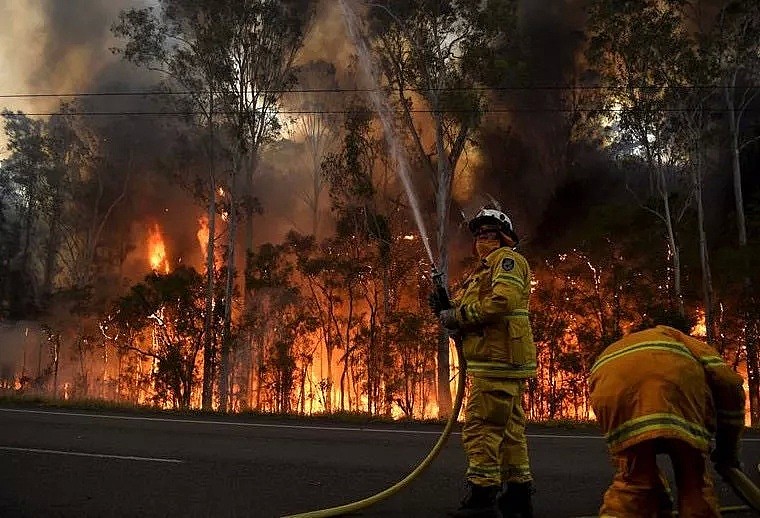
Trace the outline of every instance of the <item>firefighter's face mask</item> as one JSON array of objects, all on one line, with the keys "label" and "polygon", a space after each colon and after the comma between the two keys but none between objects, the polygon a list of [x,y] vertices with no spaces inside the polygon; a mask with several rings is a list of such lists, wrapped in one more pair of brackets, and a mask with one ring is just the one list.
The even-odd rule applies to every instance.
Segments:
[{"label": "firefighter's face mask", "polygon": [[482,259],[489,255],[492,252],[501,247],[500,233],[496,230],[486,229],[480,229],[476,234],[475,247],[478,257]]}]

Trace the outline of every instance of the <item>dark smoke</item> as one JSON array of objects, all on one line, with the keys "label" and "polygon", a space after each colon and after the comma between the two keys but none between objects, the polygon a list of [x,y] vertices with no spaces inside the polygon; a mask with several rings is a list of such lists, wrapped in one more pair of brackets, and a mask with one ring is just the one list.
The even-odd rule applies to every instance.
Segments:
[{"label": "dark smoke", "polygon": [[571,160],[567,147],[567,125],[566,114],[557,110],[563,108],[566,91],[554,87],[570,84],[579,72],[579,55],[583,49],[584,0],[525,0],[519,3],[516,56],[523,64],[520,75],[508,78],[503,86],[508,88],[494,92],[491,108],[513,110],[509,113],[486,114],[480,140],[484,158],[479,175],[479,191],[488,193],[501,201],[505,209],[512,215],[516,226],[528,237],[539,225],[546,209],[556,192],[569,177]]},{"label": "dark smoke", "polygon": [[[60,84],[74,84],[83,89],[98,87],[98,71],[119,60],[108,49],[114,45],[109,28],[123,8],[140,7],[151,3],[147,0],[111,0],[107,2],[95,2],[88,0],[45,0],[39,3],[45,30],[41,35],[45,40],[42,53],[39,60],[29,74],[29,86],[34,89],[47,90],[57,92]],[[128,69],[124,65],[123,72]]]}]

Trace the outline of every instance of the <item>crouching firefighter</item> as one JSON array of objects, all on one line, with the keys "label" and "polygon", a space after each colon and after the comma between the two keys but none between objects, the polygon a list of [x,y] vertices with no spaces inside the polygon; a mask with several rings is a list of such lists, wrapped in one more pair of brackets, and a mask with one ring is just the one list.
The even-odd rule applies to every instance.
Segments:
[{"label": "crouching firefighter", "polygon": [[465,410],[465,419],[462,431],[463,446],[468,460],[467,477],[468,493],[457,510],[449,516],[488,518],[502,516],[506,518],[531,518],[533,488],[525,432],[525,415],[522,404],[525,380],[536,376],[536,352],[529,319],[530,271],[526,258],[514,250],[519,241],[508,216],[499,210],[483,207],[468,224],[474,238],[474,247],[479,260],[477,267],[466,279],[454,297],[450,308],[446,310],[435,291],[430,297],[430,305],[444,327],[461,338],[470,391]]},{"label": "crouching firefighter", "polygon": [[670,493],[656,462],[657,454],[667,454],[672,462],[677,489],[679,517],[720,517],[720,512],[708,464],[709,444],[714,434],[716,444],[711,456],[718,472],[739,466],[739,440],[744,427],[745,394],[742,378],[727,365],[714,348],[674,328],[660,325],[624,337],[604,350],[593,365],[589,381],[591,403],[599,424],[604,432],[616,471],[612,484],[605,493],[600,513],[604,517],[673,517]]}]

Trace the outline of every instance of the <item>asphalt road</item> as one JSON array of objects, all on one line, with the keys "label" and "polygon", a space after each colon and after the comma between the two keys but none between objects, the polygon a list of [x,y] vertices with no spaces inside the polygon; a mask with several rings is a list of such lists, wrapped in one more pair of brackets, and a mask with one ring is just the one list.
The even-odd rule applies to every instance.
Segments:
[{"label": "asphalt road", "polygon": [[[315,422],[174,417],[8,408],[0,408],[0,517],[280,517],[348,503],[372,495],[406,476],[427,454],[442,430],[438,425],[357,427]],[[535,505],[537,517],[574,517],[594,514],[612,474],[602,438],[593,432],[537,428],[528,429],[536,487]],[[457,433],[431,467],[402,492],[354,516],[377,517],[444,517],[447,511],[456,508],[465,488],[461,479],[466,465]],[[755,467],[760,459],[760,436],[749,436],[743,444],[744,465]],[[726,486],[718,487],[723,505],[739,505]],[[733,516],[753,516],[744,512]],[[758,482],[757,472],[750,475]]]}]

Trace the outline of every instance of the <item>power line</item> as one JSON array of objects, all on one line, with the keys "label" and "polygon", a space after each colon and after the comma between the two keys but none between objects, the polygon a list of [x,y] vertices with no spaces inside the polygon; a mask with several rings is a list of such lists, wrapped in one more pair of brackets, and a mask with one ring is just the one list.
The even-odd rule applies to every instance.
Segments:
[{"label": "power line", "polygon": [[[674,113],[693,112],[693,109],[681,108],[636,109],[614,108],[498,108],[494,109],[474,110],[447,110],[413,109],[408,111],[412,113],[429,114],[435,113],[454,114],[476,113],[485,114],[534,113],[620,113],[628,111],[635,111],[653,113]],[[181,117],[201,115],[209,115],[205,112],[199,111],[101,111],[81,111],[77,112],[20,112],[25,116],[51,116],[55,115],[70,116],[132,116]],[[359,113],[375,113],[371,110],[283,110],[281,111],[272,111],[269,115],[343,115]],[[725,113],[732,110],[722,108],[701,110],[705,113]],[[214,111],[212,115],[234,115],[240,112],[226,112]],[[745,112],[755,112],[760,110],[756,109],[746,109]],[[9,117],[16,116],[12,112]]]},{"label": "power line", "polygon": [[[736,89],[758,89],[760,85],[738,85],[732,86],[722,85],[696,84],[694,85],[535,85],[492,87],[487,86],[453,87],[425,89],[407,89],[411,91],[420,92],[426,91],[445,92],[470,91],[558,91],[581,90],[644,90],[648,89],[665,90],[692,90],[725,88]],[[208,93],[208,90],[163,91],[152,90],[150,91],[115,92],[80,92],[58,93],[14,93],[0,94],[0,98],[49,98],[72,97],[117,97],[140,96],[178,96]],[[378,88],[325,88],[323,89],[265,89],[257,92],[261,94],[298,94],[321,93],[367,93],[384,91]]]}]

